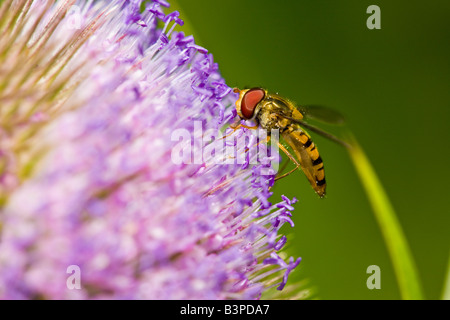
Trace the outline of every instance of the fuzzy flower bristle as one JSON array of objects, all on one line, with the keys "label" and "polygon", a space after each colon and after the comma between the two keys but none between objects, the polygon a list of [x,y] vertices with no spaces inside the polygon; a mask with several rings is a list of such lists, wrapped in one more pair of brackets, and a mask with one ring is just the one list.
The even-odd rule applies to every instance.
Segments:
[{"label": "fuzzy flower bristle", "polygon": [[[0,298],[41,299],[257,299],[270,287],[284,288],[289,274],[299,263],[300,259],[286,259],[279,253],[288,239],[278,231],[285,222],[293,225],[291,215],[293,200],[284,197],[280,203],[272,204],[269,199],[274,178],[266,173],[270,165],[270,157],[261,158],[254,166],[258,147],[250,131],[227,129],[236,117],[234,102],[237,98],[221,76],[211,54],[195,43],[193,37],[173,30],[174,25],[183,23],[177,11],[167,14],[163,10],[169,3],[160,0],[146,3],[142,12],[142,1],[4,1],[0,9],[0,237]],[[223,132],[231,137],[235,157],[224,154],[219,164],[217,154],[199,151],[205,145],[212,147],[221,146],[226,139],[207,139],[207,132]],[[180,145],[173,138],[175,132],[188,133],[193,139],[184,144],[194,153],[188,162],[173,161],[174,150]],[[68,286],[69,269],[74,265],[80,270],[79,289]],[[238,155],[245,155],[245,163],[229,162]],[[251,136],[244,145],[236,141],[244,134]],[[158,29],[158,21],[162,21],[164,29]]]}]

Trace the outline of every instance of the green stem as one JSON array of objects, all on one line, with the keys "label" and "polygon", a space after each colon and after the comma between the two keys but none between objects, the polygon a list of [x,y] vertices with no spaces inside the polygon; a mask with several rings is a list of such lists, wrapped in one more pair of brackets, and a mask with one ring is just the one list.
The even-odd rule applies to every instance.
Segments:
[{"label": "green stem", "polygon": [[449,259],[447,267],[446,279],[444,285],[442,296],[442,299],[445,300],[450,300],[450,253],[449,255]]},{"label": "green stem", "polygon": [[352,160],[372,207],[377,221],[379,225],[391,258],[401,294],[403,299],[423,299],[423,296],[417,270],[409,247],[406,239],[391,203],[366,155],[356,141],[354,137],[350,139],[352,147],[348,149]]}]

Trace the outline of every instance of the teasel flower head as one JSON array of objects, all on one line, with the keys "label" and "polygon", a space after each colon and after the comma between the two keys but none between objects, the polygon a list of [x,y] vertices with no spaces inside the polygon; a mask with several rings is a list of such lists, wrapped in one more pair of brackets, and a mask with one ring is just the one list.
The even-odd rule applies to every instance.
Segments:
[{"label": "teasel flower head", "polygon": [[[178,12],[167,13],[169,4],[163,0],[153,1],[12,1],[4,0],[0,10],[0,298],[9,299],[257,299],[271,288],[284,289],[290,272],[299,264],[301,259],[287,258],[281,250],[288,239],[278,231],[285,222],[293,225],[291,214],[295,200],[284,197],[276,205],[269,202],[274,175],[270,174],[272,157],[267,156],[255,162],[258,148],[268,148],[265,144],[255,144],[255,134],[245,129],[233,130],[228,127],[237,119],[234,107],[236,96],[221,76],[210,52],[195,44],[193,37],[174,31],[175,25],[183,25]],[[233,147],[233,154],[198,153],[205,147]],[[190,150],[193,155],[177,162],[175,150]],[[174,131],[193,138],[180,143],[174,136]],[[243,134],[249,137],[243,145],[237,142]],[[232,160],[240,155],[245,155],[243,164]],[[218,132],[207,138],[205,132]]]}]

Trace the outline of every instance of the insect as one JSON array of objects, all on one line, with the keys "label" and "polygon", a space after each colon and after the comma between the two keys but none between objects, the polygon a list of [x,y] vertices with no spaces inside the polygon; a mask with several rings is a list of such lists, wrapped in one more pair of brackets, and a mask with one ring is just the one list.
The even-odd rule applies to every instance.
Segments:
[{"label": "insect", "polygon": [[[307,109],[300,109],[291,101],[277,94],[270,93],[266,90],[259,87],[241,90],[235,88],[234,92],[239,93],[239,97],[236,103],[236,109],[240,119],[253,121],[257,124],[253,127],[250,127],[240,124],[235,127],[235,129],[241,126],[252,129],[260,127],[267,130],[269,138],[272,129],[278,129],[282,138],[291,147],[294,152],[295,156],[290,153],[281,143],[277,143],[279,147],[297,167],[275,179],[280,179],[301,168],[314,190],[320,197],[324,197],[326,193],[326,181],[323,161],[315,144],[308,133],[303,129],[306,128],[320,134],[348,148],[349,145],[330,134],[310,124],[304,122],[305,115],[307,115]],[[311,114],[311,118],[320,118],[329,122],[339,123],[343,122],[343,117],[335,111],[316,106],[309,109],[315,110],[316,117]]]}]

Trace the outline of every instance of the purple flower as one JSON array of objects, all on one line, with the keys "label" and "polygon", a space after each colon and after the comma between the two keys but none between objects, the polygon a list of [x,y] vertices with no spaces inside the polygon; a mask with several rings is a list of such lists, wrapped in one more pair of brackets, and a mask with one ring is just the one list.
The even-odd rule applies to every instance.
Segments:
[{"label": "purple flower", "polygon": [[[286,197],[277,205],[268,200],[274,176],[262,173],[271,164],[266,158],[258,162],[254,132],[226,129],[227,139],[220,135],[235,119],[234,102],[237,98],[218,73],[218,67],[207,50],[195,44],[192,37],[172,30],[175,24],[183,25],[178,12],[165,13],[166,1],[154,1],[141,10],[141,1],[65,1],[3,2],[0,8],[1,17],[0,62],[3,77],[0,81],[0,265],[0,298],[19,299],[257,299],[271,287],[283,288],[287,282],[287,275],[301,262],[292,258],[286,263],[277,253],[288,240],[278,231],[285,222],[291,223],[292,202]],[[193,152],[180,163],[174,161],[174,150],[181,145],[172,138],[175,131],[189,134],[193,138],[182,146]],[[233,155],[204,152],[206,147],[224,147],[232,138]],[[253,137],[243,145],[237,138],[245,132]],[[233,161],[245,154],[245,164]],[[217,134],[206,140],[208,130]],[[162,31],[156,27],[158,21],[164,25]]]}]

